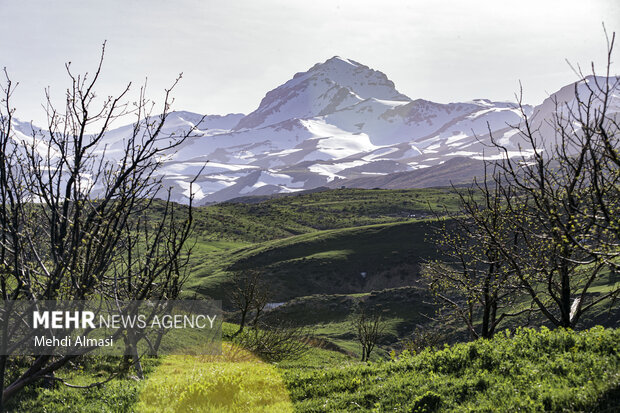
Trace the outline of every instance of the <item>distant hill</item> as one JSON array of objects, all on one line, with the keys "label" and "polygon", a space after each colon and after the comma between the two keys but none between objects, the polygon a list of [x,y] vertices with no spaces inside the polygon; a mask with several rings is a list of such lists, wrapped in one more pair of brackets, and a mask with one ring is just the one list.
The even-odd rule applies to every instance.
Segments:
[{"label": "distant hill", "polygon": [[338,189],[270,199],[259,202],[229,202],[199,208],[195,211],[198,242],[192,267],[192,276],[187,286],[190,291],[224,299],[234,272],[251,268],[263,271],[273,294],[273,301],[285,301],[295,297],[316,294],[357,293],[418,284],[419,264],[426,258],[436,257],[437,251],[429,239],[434,211],[440,211],[443,204],[452,212],[458,209],[457,196],[446,189],[433,189],[388,190]]}]

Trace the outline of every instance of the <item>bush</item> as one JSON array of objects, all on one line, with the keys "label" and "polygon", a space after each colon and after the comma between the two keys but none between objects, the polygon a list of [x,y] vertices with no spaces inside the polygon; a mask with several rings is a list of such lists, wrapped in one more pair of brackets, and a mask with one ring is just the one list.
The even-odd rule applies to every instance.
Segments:
[{"label": "bush", "polygon": [[306,330],[301,327],[288,326],[285,324],[278,325],[263,326],[259,328],[246,329],[234,338],[235,343],[265,361],[274,362],[301,357],[308,350]]}]

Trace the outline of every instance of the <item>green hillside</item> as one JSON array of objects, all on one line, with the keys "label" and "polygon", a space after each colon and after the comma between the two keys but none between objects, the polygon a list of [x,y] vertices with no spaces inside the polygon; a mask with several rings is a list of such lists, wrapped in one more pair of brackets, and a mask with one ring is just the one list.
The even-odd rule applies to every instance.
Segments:
[{"label": "green hillside", "polygon": [[254,243],[297,235],[321,230],[346,228],[393,222],[401,222],[413,218],[422,218],[432,216],[435,212],[440,213],[446,208],[451,211],[456,211],[458,207],[457,197],[446,188],[430,189],[387,190],[341,189],[301,194],[264,200],[260,198],[250,197],[237,202],[230,202],[197,208],[195,212],[196,216],[196,231],[207,241],[219,241],[223,240]]},{"label": "green hillside", "polygon": [[382,348],[388,348],[413,331],[417,325],[426,323],[435,310],[430,295],[420,286],[419,273],[421,260],[437,257],[437,251],[428,238],[434,215],[446,211],[439,205],[446,204],[449,211],[456,212],[457,196],[445,189],[383,190],[340,189],[269,199],[248,198],[243,200],[198,208],[196,212],[197,241],[194,248],[190,278],[185,287],[185,294],[223,299],[225,308],[230,310],[228,296],[234,275],[249,270],[258,269],[269,286],[271,302],[287,304],[269,313],[270,317],[285,320],[311,328],[313,336],[351,354],[357,354],[358,350],[349,319],[360,305],[382,314],[388,325]]},{"label": "green hillside", "polygon": [[[259,270],[271,289],[270,301],[283,304],[265,313],[265,322],[290,322],[304,327],[308,335],[308,350],[302,357],[270,363],[235,348],[234,342],[224,342],[225,353],[220,359],[188,356],[144,358],[146,379],[140,382],[125,374],[87,392],[60,386],[30,389],[10,404],[9,411],[87,411],[91,412],[156,411],[164,405],[171,411],[258,411],[273,412],[370,411],[453,412],[470,411],[614,411],[620,403],[620,330],[597,328],[582,332],[521,329],[497,334],[493,339],[457,344],[437,350],[430,347],[416,355],[401,351],[418,328],[443,334],[439,341],[453,343],[463,336],[462,326],[432,321],[436,308],[428,291],[418,278],[420,263],[426,258],[438,258],[438,251],[429,238],[440,204],[446,204],[449,211],[457,211],[457,196],[443,189],[407,190],[362,190],[342,189],[262,200],[254,198],[196,208],[196,235],[185,296],[211,297],[225,300],[234,274],[251,269]],[[360,308],[381,315],[385,329],[368,363],[359,362],[360,348],[351,319]],[[85,357],[62,369],[58,375],[82,386],[96,381],[119,360],[114,358]],[[618,325],[618,304],[599,303],[584,324]],[[593,284],[592,294],[602,293],[619,280],[610,273]],[[238,326],[226,323],[227,341]],[[536,326],[545,320],[531,319]],[[151,213],[158,214],[156,202]]]},{"label": "green hillside", "polygon": [[[227,203],[198,208],[197,213],[198,240],[193,260],[191,277],[186,286],[186,294],[223,299],[227,309],[227,296],[234,274],[251,269],[259,269],[270,288],[270,302],[287,303],[271,312],[272,317],[286,319],[312,327],[313,334],[353,353],[357,351],[352,328],[348,320],[360,305],[368,305],[374,310],[372,297],[383,296],[391,304],[377,307],[389,327],[382,347],[387,348],[411,334],[418,325],[428,325],[435,311],[433,299],[419,282],[419,272],[421,260],[438,257],[438,251],[429,236],[434,224],[431,214],[442,210],[437,205],[446,202],[450,211],[456,211],[457,196],[445,189],[380,190],[340,189],[264,200],[251,198],[235,203]],[[600,324],[614,327],[617,323],[611,319],[617,314],[617,305],[610,314],[604,302],[584,319],[584,327]],[[527,322],[524,316],[506,324],[505,328]],[[606,289],[605,278],[595,282],[594,289]],[[461,328],[456,325],[448,328],[453,336]],[[545,320],[535,314],[536,323],[544,324]],[[523,306],[529,305],[526,296]]]},{"label": "green hillside", "polygon": [[273,301],[283,301],[296,297],[317,294],[357,293],[415,284],[421,258],[435,256],[435,249],[427,241],[431,217],[446,210],[457,211],[457,196],[446,189],[378,190],[339,189],[263,200],[254,198],[197,208],[195,213],[197,237],[193,255],[191,277],[186,287],[188,293],[225,299],[233,272],[249,269],[260,269],[272,287]]},{"label": "green hillside", "polygon": [[409,221],[401,223],[378,224],[353,228],[319,231],[278,240],[221,250],[212,254],[196,264],[188,288],[201,294],[213,297],[224,295],[232,272],[248,269],[259,269],[265,273],[265,278],[270,284],[274,301],[284,301],[295,297],[316,294],[356,293],[415,284],[421,259],[435,256],[437,250],[425,240],[432,224],[428,221]]}]

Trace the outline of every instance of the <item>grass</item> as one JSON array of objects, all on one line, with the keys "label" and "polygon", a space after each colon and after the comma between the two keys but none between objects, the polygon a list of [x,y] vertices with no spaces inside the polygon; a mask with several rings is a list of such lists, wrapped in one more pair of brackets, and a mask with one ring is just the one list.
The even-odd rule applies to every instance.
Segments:
[{"label": "grass", "polygon": [[[139,383],[127,378],[114,380],[101,388],[85,391],[61,387],[54,389],[38,389],[11,406],[11,411],[54,412],[186,412],[316,412],[347,411],[474,412],[519,411],[590,412],[615,411],[620,405],[620,330],[597,327],[583,332],[560,329],[520,329],[515,334],[501,333],[492,339],[458,344],[435,351],[426,350],[416,355],[404,353],[390,360],[362,363],[340,353],[314,347],[301,358],[273,364],[264,363],[244,351],[226,343],[224,356],[170,356],[146,363],[147,380]],[[96,370],[105,366],[109,359],[95,359],[86,367],[76,366],[73,379],[85,381],[96,376]],[[235,326],[225,325],[224,330],[233,330]]]},{"label": "grass", "polygon": [[323,369],[327,366],[332,366],[337,365],[342,366],[349,365],[351,366],[359,364],[356,358],[347,355],[340,352],[330,350],[318,347],[315,345],[321,345],[317,343],[313,346],[309,347],[308,351],[301,355],[299,358],[284,360],[273,364],[281,371],[291,370],[300,371],[319,371]]},{"label": "grass", "polygon": [[386,327],[380,343],[385,350],[378,348],[372,356],[386,356],[390,348],[397,345],[401,338],[413,332],[416,326],[428,322],[427,316],[434,315],[435,307],[428,303],[431,299],[425,291],[416,287],[402,287],[368,293],[358,294],[316,295],[296,298],[268,313],[267,319],[284,320],[307,326],[311,329],[312,336],[336,345],[342,351],[358,356],[360,349],[351,320],[359,307],[364,307],[367,312],[381,314]]},{"label": "grass", "polygon": [[278,372],[272,365],[262,362],[248,352],[226,344],[223,356],[170,356],[165,358],[160,365],[148,378],[142,387],[138,402],[135,406],[135,412],[283,412],[293,412],[293,406],[288,396],[283,380]]},{"label": "grass", "polygon": [[403,354],[394,361],[333,367],[318,371],[285,370],[285,379],[297,412],[338,411],[484,412],[507,411],[537,412],[542,411],[601,411],[606,408],[611,410],[620,404],[620,331],[597,328],[579,333],[560,329],[551,332],[544,328],[539,331],[528,329],[519,330],[515,335],[501,334],[493,339],[460,344],[434,352],[427,350],[418,355]]},{"label": "grass", "polygon": [[432,211],[442,211],[445,207],[452,212],[458,209],[458,198],[447,189],[431,189],[383,190],[349,189],[333,190],[278,198],[255,203],[250,199],[246,202],[230,202],[198,208],[196,212],[197,231],[212,240],[229,240],[255,243],[328,229],[346,228],[401,221],[415,217],[419,218],[432,215]]},{"label": "grass", "polygon": [[426,240],[430,225],[429,219],[436,212],[448,211],[455,212],[458,208],[458,197],[448,189],[428,188],[427,189],[389,190],[339,189],[257,201],[252,198],[239,202],[228,202],[195,209],[196,234],[190,279],[186,286],[186,294],[225,299],[234,272],[257,267],[263,270],[274,291],[273,301],[284,301],[296,297],[319,293],[363,293],[378,289],[414,284],[420,260],[426,256],[435,257],[437,252]]},{"label": "grass", "polygon": [[[73,413],[77,412],[94,413],[121,413],[133,411],[144,383],[127,375],[117,377],[100,387],[94,387],[87,390],[76,388],[71,388],[55,383],[45,386],[40,383],[36,386],[29,386],[15,398],[10,400],[7,407],[7,412]],[[107,377],[110,371],[114,371],[120,362],[122,357],[98,357],[91,356],[80,358],[57,372],[57,376],[74,385],[83,386],[102,381]],[[159,363],[158,359],[146,359],[143,363],[144,372],[148,375],[153,372]]]},{"label": "grass", "polygon": [[262,269],[272,288],[274,301],[284,301],[296,297],[321,293],[335,294],[342,293],[361,293],[383,288],[410,285],[416,282],[420,262],[427,257],[436,257],[437,251],[426,239],[432,225],[429,220],[408,220],[403,222],[371,225],[360,227],[319,231],[251,245],[241,245],[237,248],[214,253],[195,266],[187,286],[189,291],[212,297],[223,297],[234,272],[249,268]]}]

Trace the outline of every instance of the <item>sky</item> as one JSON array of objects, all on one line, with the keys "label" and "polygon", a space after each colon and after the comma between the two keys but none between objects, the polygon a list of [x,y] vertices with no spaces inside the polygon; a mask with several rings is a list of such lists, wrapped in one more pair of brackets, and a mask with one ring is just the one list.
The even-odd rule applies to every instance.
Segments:
[{"label": "sky", "polygon": [[248,113],[255,109],[267,92],[290,79],[294,74],[336,55],[352,59],[384,73],[395,83],[398,90],[414,99],[421,98],[443,103],[483,98],[513,102],[521,80],[526,103],[537,104],[550,94],[577,78],[565,60],[588,67],[593,60],[598,67],[604,67],[606,46],[602,22],[609,32],[620,31],[620,3],[616,0],[537,0],[533,1],[461,0],[321,0],[303,1],[281,0],[105,0],[0,0],[0,67],[6,67],[11,79],[20,83],[11,99],[18,118],[42,124],[44,91],[48,86],[54,101],[60,103],[69,84],[64,64],[70,61],[74,73],[92,72],[97,65],[103,41],[107,42],[103,70],[97,89],[100,96],[115,95],[131,80],[134,95],[148,78],[148,96],[160,103],[165,90],[182,71],[184,76],[174,93],[174,108],[206,114]]}]

